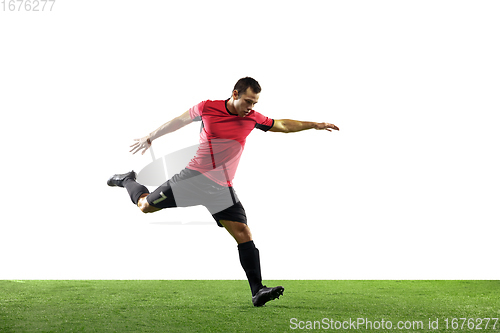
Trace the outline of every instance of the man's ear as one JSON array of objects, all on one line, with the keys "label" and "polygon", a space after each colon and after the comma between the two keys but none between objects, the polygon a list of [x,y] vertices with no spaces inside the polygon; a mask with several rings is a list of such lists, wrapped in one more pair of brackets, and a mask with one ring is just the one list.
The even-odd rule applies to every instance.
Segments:
[{"label": "man's ear", "polygon": [[239,96],[238,92],[237,90],[233,90],[233,91],[232,95],[234,100],[238,100]]}]

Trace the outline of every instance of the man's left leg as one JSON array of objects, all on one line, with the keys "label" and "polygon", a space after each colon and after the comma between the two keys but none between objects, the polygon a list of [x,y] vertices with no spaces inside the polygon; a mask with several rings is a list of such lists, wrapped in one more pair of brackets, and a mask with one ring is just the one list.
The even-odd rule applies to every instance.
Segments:
[{"label": "man's left leg", "polygon": [[259,250],[255,247],[249,227],[245,223],[224,220],[220,220],[220,222],[233,237],[238,244],[238,249],[240,262],[247,276],[253,297],[262,287],[262,281],[260,263]]},{"label": "man's left leg", "polygon": [[268,288],[262,285],[262,282],[259,251],[255,246],[249,227],[245,223],[225,220],[218,220],[233,237],[238,244],[238,247],[240,262],[245,272],[251,288],[253,305],[258,306],[262,306],[267,302],[276,298],[283,294],[284,288],[281,286],[272,288]]}]

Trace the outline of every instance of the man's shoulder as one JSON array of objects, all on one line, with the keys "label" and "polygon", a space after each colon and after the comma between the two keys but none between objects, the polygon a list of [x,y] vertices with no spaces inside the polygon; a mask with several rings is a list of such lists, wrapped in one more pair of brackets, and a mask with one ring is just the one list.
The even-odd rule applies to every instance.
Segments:
[{"label": "man's shoulder", "polygon": [[260,121],[260,120],[268,118],[268,117],[261,113],[257,111],[253,110],[252,110],[249,115],[250,116],[254,119]]},{"label": "man's shoulder", "polygon": [[206,100],[204,104],[204,109],[207,110],[214,111],[225,112],[226,108],[226,101],[224,100]]},{"label": "man's shoulder", "polygon": [[219,105],[225,106],[225,100],[206,100],[205,103],[206,105],[215,106],[221,106]]}]

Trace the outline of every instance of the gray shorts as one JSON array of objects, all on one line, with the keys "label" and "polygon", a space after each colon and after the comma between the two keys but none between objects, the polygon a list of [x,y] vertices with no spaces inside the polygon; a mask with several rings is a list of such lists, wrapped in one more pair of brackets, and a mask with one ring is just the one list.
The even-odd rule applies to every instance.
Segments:
[{"label": "gray shorts", "polygon": [[197,171],[185,168],[147,196],[147,200],[150,205],[157,208],[187,207],[192,206],[202,205],[206,207],[217,223],[219,227],[223,227],[219,220],[228,220],[247,224],[246,213],[233,188],[234,187],[226,187],[218,184]]}]

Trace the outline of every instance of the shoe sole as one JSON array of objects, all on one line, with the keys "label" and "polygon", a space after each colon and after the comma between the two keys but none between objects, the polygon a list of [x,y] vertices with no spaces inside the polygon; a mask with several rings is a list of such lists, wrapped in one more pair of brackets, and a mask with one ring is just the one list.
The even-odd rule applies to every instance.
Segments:
[{"label": "shoe sole", "polygon": [[254,306],[259,307],[264,305],[268,302],[275,299],[279,299],[279,297],[283,295],[284,291],[284,287],[280,286],[279,287],[275,287],[271,292],[265,295],[265,298],[263,298],[261,303],[255,304],[254,305]]}]

